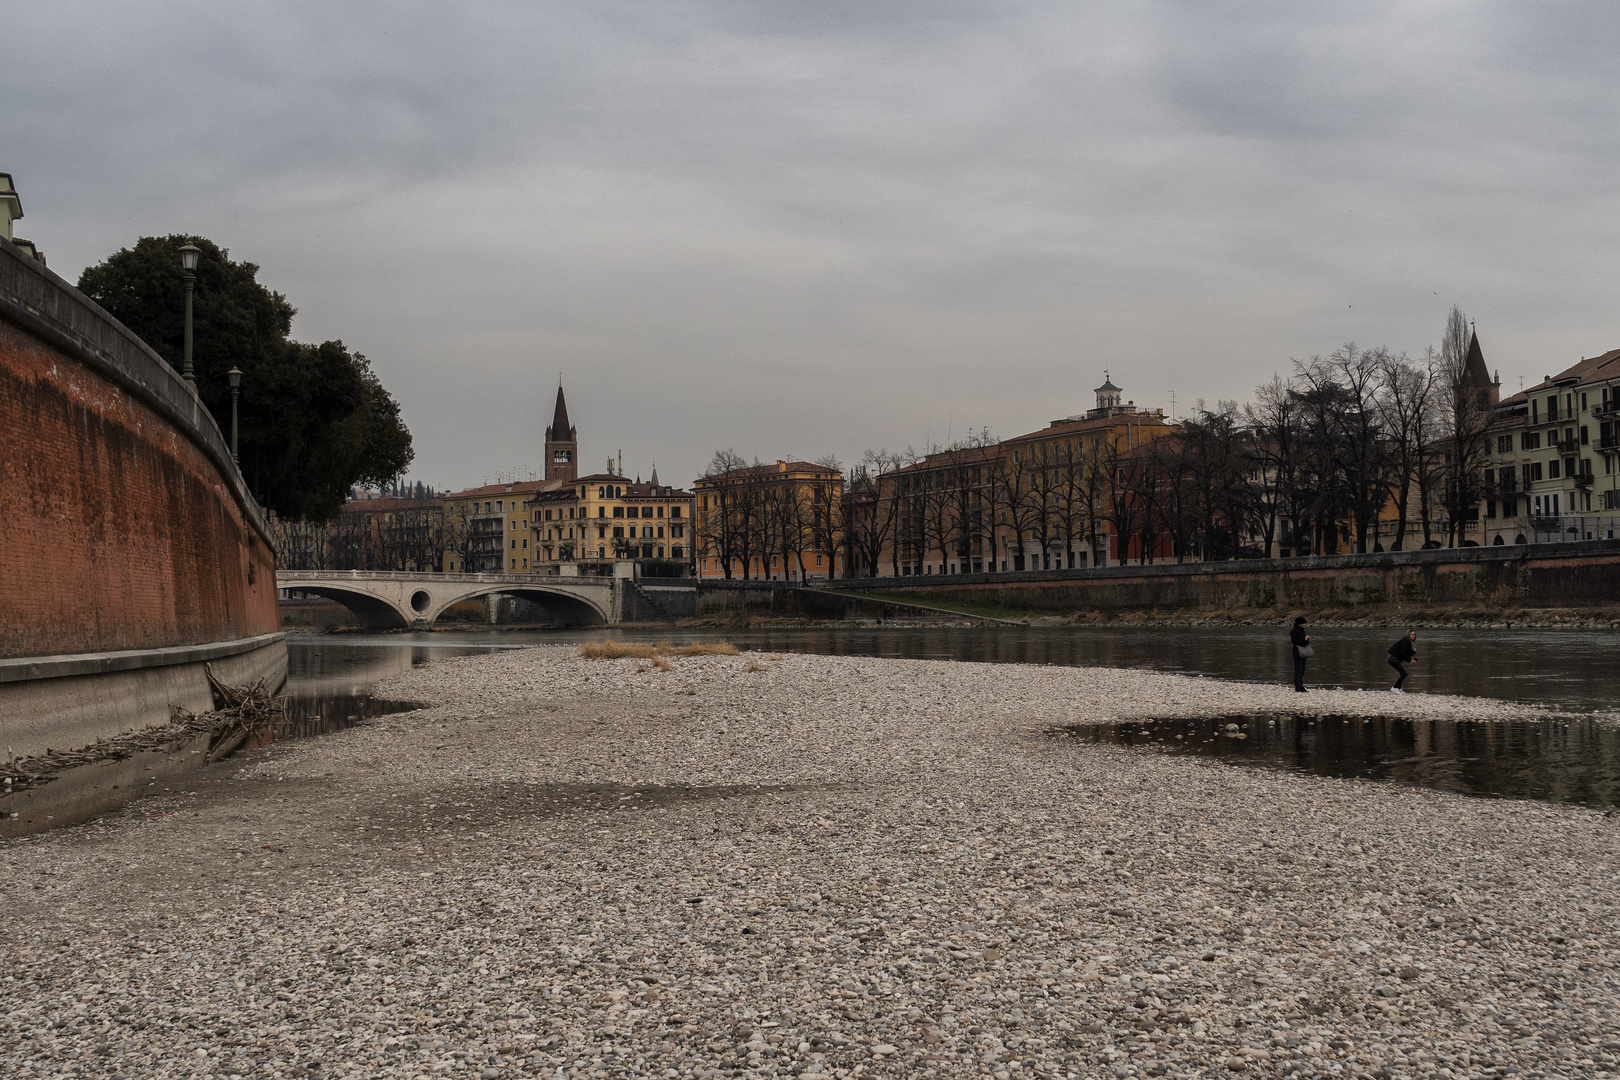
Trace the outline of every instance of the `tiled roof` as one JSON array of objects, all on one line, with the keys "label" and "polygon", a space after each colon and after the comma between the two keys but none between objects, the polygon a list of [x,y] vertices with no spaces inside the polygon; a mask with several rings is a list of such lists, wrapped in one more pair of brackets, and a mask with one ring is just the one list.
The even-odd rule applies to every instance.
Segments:
[{"label": "tiled roof", "polygon": [[[841,477],[841,472],[833,468],[806,461],[788,461],[764,465],[748,466],[731,470],[721,475],[731,478],[740,478],[808,472]],[[699,478],[696,482],[700,484],[713,478],[707,476]]]},{"label": "tiled roof", "polygon": [[1612,379],[1620,379],[1620,348],[1600,355],[1583,359],[1565,370],[1502,400],[1503,406],[1524,402],[1530,397],[1566,385],[1580,385]]}]

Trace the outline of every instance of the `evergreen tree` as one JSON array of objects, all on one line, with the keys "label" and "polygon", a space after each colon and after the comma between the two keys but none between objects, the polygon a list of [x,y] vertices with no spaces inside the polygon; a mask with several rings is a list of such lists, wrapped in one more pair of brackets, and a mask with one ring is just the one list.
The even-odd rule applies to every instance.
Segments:
[{"label": "evergreen tree", "polygon": [[285,297],[256,282],[257,265],[230,260],[228,252],[201,236],[144,237],[82,273],[78,287],[147,343],[177,371],[183,366],[184,278],[178,249],[189,241],[200,248],[194,295],[194,368],[200,398],[225,431],[230,425],[230,397],[226,373],[233,365],[241,370],[239,457],[243,473],[259,502],[283,517],[315,521],[330,520],[355,484],[384,486],[402,474],[414,456],[410,435],[400,417],[398,404],[381,385],[365,357],[337,340],[310,345],[289,339],[294,309]]}]

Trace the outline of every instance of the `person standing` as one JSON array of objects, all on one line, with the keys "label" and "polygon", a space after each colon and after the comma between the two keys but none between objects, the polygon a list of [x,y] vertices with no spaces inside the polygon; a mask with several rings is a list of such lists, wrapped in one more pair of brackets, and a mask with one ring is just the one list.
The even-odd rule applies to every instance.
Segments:
[{"label": "person standing", "polygon": [[1408,663],[1415,663],[1417,658],[1415,650],[1416,630],[1409,630],[1407,634],[1391,646],[1387,660],[1399,675],[1390,691],[1396,693],[1404,693],[1402,686],[1409,673],[1404,665]]},{"label": "person standing", "polygon": [[1294,666],[1294,687],[1297,692],[1307,692],[1303,682],[1307,659],[1315,653],[1310,643],[1313,638],[1305,632],[1306,619],[1301,616],[1295,618],[1290,637]]}]

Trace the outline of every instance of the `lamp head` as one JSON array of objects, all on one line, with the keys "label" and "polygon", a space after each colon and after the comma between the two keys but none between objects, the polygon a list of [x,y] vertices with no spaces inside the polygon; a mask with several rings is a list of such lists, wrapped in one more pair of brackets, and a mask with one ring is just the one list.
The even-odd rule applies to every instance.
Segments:
[{"label": "lamp head", "polygon": [[238,388],[241,382],[242,373],[238,368],[234,367],[227,372],[229,386],[233,389]]},{"label": "lamp head", "polygon": [[199,257],[202,250],[189,242],[180,248],[180,252],[183,269],[188,272],[194,271],[197,266]]}]

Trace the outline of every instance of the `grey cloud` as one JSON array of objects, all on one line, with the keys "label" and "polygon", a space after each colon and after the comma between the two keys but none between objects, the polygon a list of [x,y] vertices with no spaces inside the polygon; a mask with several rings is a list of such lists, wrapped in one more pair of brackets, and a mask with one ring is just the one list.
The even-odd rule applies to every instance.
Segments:
[{"label": "grey cloud", "polygon": [[1612,343],[1616,16],[1607,5],[1555,4],[854,3],[694,1],[672,3],[36,4],[11,15],[13,48],[0,72],[0,144],[24,189],[28,231],[68,273],[145,233],[195,229],[222,241],[298,304],[300,336],[340,336],[373,357],[417,433],[424,479],[455,484],[538,459],[551,382],[563,370],[589,459],[616,450],[678,478],[693,474],[718,444],[765,457],[910,443],[986,424],[1007,435],[1082,407],[1105,365],[1142,405],[1242,395],[1293,356],[1329,350],[1345,337],[1421,350],[1454,300],[1478,316],[1493,364],[1539,370]]}]

